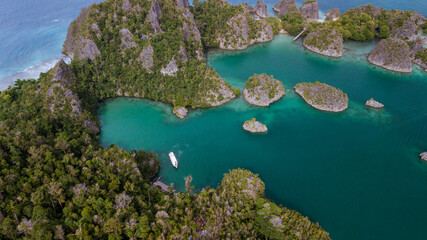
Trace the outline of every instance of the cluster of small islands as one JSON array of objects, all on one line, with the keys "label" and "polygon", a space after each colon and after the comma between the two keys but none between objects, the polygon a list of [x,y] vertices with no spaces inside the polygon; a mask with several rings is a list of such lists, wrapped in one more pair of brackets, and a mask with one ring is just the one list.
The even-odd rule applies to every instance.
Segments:
[{"label": "cluster of small islands", "polygon": [[[208,187],[199,192],[194,193],[190,177],[186,179],[186,192],[161,191],[150,182],[159,170],[159,161],[154,154],[142,150],[129,152],[114,146],[103,148],[99,143],[98,105],[107,99],[118,97],[136,97],[173,104],[173,114],[184,119],[190,109],[219,106],[240,95],[240,90],[231,86],[212,68],[207,65],[205,55],[209,49],[240,50],[257,43],[271,41],[275,34],[289,34],[304,38],[302,43],[308,50],[330,57],[343,56],[343,40],[367,41],[376,38],[382,38],[367,58],[371,63],[393,71],[411,72],[413,63],[427,70],[427,50],[423,46],[427,40],[420,34],[427,29],[427,21],[421,14],[413,11],[387,10],[369,5],[357,7],[342,13],[336,8],[327,12],[325,21],[319,21],[319,8],[317,0],[308,0],[298,9],[294,0],[282,0],[273,7],[278,17],[268,17],[266,3],[258,2],[254,8],[246,4],[232,5],[224,0],[194,0],[192,6],[185,0],[107,0],[84,9],[69,27],[62,51],[72,59],[71,64],[61,61],[47,73],[42,73],[39,79],[20,80],[0,94],[0,236],[9,239],[78,239],[123,239],[330,239],[329,234],[321,227],[295,211],[276,204],[265,197],[265,185],[258,176],[247,170],[237,169],[225,174],[221,184],[215,189]],[[340,90],[324,83],[301,82],[294,86],[294,91],[313,107],[322,111],[341,112],[348,108],[348,96]],[[266,107],[285,96],[284,84],[272,76],[254,73],[245,84],[242,97],[251,105]],[[268,127],[252,118],[244,123],[243,128],[251,132],[266,132]],[[382,104],[370,98],[365,105],[374,108],[383,108]],[[427,152],[419,156],[427,162]]]}]

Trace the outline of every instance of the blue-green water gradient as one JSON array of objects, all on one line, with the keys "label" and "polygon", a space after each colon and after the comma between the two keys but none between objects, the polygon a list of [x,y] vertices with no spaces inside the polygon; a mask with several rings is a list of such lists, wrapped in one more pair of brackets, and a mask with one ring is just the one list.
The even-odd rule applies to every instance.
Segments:
[{"label": "blue-green water gradient", "polygon": [[[161,165],[159,174],[166,183],[174,183],[178,190],[183,189],[185,176],[192,175],[195,187],[199,190],[208,185],[215,188],[225,173],[234,168],[245,168],[259,174],[266,185],[266,196],[289,208],[297,210],[317,222],[328,231],[333,239],[427,239],[427,163],[420,160],[418,154],[427,149],[427,74],[417,68],[410,74],[393,73],[370,65],[364,58],[377,42],[360,43],[345,42],[344,58],[333,59],[317,55],[303,49],[300,41],[293,42],[290,36],[277,36],[272,42],[253,46],[246,50],[235,52],[213,51],[208,55],[208,64],[215,68],[231,85],[242,89],[247,78],[256,72],[271,74],[284,83],[287,93],[281,100],[266,108],[250,106],[240,97],[220,107],[191,111],[186,120],[179,120],[171,112],[171,106],[146,100],[123,98],[110,100],[100,106],[99,115],[102,123],[101,138],[102,145],[116,144],[127,150],[138,149],[152,150],[159,154]],[[292,89],[297,82],[320,81],[342,89],[350,97],[349,108],[341,113],[329,113],[316,110],[306,104]],[[269,127],[268,133],[256,135],[245,132],[242,128],[243,122],[254,117]],[[385,108],[380,110],[370,109],[364,106],[365,101],[372,97],[385,104]],[[174,150],[180,165],[176,170],[171,164],[166,154]]]}]

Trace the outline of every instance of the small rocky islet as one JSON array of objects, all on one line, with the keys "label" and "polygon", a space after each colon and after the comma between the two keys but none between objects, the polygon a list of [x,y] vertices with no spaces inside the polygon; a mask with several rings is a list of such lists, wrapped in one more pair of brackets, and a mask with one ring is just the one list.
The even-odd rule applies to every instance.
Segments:
[{"label": "small rocky islet", "polygon": [[243,125],[243,129],[249,132],[254,133],[264,133],[268,131],[268,129],[265,125],[258,121],[254,118],[253,119],[245,121],[245,122]]},{"label": "small rocky islet", "polygon": [[250,77],[248,81],[245,83],[245,87],[243,91],[243,96],[245,100],[249,103],[253,105],[260,106],[268,106],[272,103],[278,100],[285,95],[285,89],[282,82],[276,79],[272,76],[268,76],[267,74],[255,74]]},{"label": "small rocky islet", "polygon": [[295,92],[301,96],[306,102],[306,103],[319,110],[331,112],[340,112],[345,110],[348,106],[348,96],[339,89],[328,85],[324,83],[317,82],[313,83],[298,83],[294,88]]},{"label": "small rocky islet", "polygon": [[374,108],[383,108],[384,106],[383,104],[377,101],[376,101],[372,98],[368,100],[367,100],[365,104],[367,106]]},{"label": "small rocky islet", "polygon": [[427,161],[427,152],[424,152],[419,155],[421,159],[421,160],[426,161]]}]

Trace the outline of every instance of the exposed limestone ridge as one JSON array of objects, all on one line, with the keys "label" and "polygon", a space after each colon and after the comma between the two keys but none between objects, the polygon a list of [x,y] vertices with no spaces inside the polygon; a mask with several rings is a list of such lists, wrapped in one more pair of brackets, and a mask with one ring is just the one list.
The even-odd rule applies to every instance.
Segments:
[{"label": "exposed limestone ridge", "polygon": [[427,161],[427,152],[424,152],[420,154],[421,161],[422,160]]},{"label": "exposed limestone ridge", "polygon": [[[238,14],[238,15],[231,18],[227,21],[227,34],[222,35],[218,38],[219,44],[219,48],[227,50],[240,50],[245,49],[249,46],[256,43],[271,41],[274,36],[272,28],[270,24],[268,24],[267,20],[263,19],[255,22],[255,27],[254,25],[252,30],[251,27],[246,16],[242,14]],[[256,31],[255,38],[250,39],[249,32],[252,31]]]},{"label": "exposed limestone ridge", "polygon": [[197,26],[193,15],[188,8],[185,8],[183,14],[184,19],[188,20],[186,21],[184,21],[183,24],[183,28],[185,41],[188,41],[191,35],[200,45],[201,43],[201,37],[200,32]]},{"label": "exposed limestone ridge", "polygon": [[151,73],[153,72],[151,68],[154,66],[153,58],[154,54],[154,51],[152,46],[151,44],[147,46],[146,46],[141,53],[139,59],[138,57],[138,62],[141,63],[142,67],[146,69],[149,73]]},{"label": "exposed limestone ridge", "polygon": [[368,100],[367,101],[365,105],[370,107],[377,108],[381,108],[385,106],[381,103],[377,101],[376,101],[372,98]]},{"label": "exposed limestone ridge", "polygon": [[257,3],[253,8],[253,13],[259,17],[262,18],[268,18],[267,7],[264,1],[257,1]]},{"label": "exposed limestone ridge", "polygon": [[340,90],[338,89],[323,83],[315,82],[317,83],[298,83],[294,88],[296,93],[300,95],[306,102],[306,103],[319,110],[333,112],[340,112],[345,110],[348,106],[348,96]]},{"label": "exposed limestone ridge", "polygon": [[295,3],[295,0],[283,0],[278,3],[274,5],[273,9],[277,12],[279,16],[281,15],[285,15],[289,13],[291,13],[300,12]]},{"label": "exposed limestone ridge", "polygon": [[153,4],[152,5],[150,9],[146,18],[146,22],[149,22],[150,25],[154,34],[162,33],[163,32],[161,28],[160,29],[160,24],[159,19],[160,21],[160,16],[162,15],[162,11],[159,2],[156,0],[151,0],[149,1]]},{"label": "exposed limestone ridge", "polygon": [[63,46],[63,53],[73,59],[75,58],[80,59],[85,59],[90,58],[88,59],[94,60],[96,56],[101,53],[96,45],[92,40],[82,37],[80,33],[82,25],[87,16],[89,9],[87,8],[83,8],[80,13],[76,20],[73,21],[68,29],[66,39]]},{"label": "exposed limestone ridge", "polygon": [[45,84],[48,86],[47,90],[46,99],[47,107],[53,114],[55,117],[59,114],[63,114],[65,110],[69,111],[69,115],[72,117],[79,117],[82,113],[81,105],[78,96],[69,89],[70,85],[74,82],[75,77],[74,74],[66,63],[62,60],[55,65],[52,79]]},{"label": "exposed limestone ridge", "polygon": [[64,61],[62,58],[57,64],[56,67],[53,78],[52,77],[52,82],[57,82],[61,83],[65,86],[68,86],[73,84],[75,80],[75,75]]},{"label": "exposed limestone ridge", "polygon": [[328,10],[325,15],[326,15],[325,21],[335,21],[339,19],[341,15],[341,13],[339,9],[337,8],[332,8]]},{"label": "exposed limestone ridge", "polygon": [[268,106],[273,102],[277,101],[285,95],[285,89],[282,82],[273,78],[273,76],[269,76],[266,74],[255,74],[246,82],[243,94],[244,98],[248,103],[259,106]]},{"label": "exposed limestone ridge", "polygon": [[120,30],[121,39],[122,45],[126,48],[136,47],[138,45],[132,40],[133,36],[133,35],[128,29],[124,28]]},{"label": "exposed limestone ridge", "polygon": [[343,36],[334,29],[330,28],[318,28],[309,33],[304,39],[303,44],[309,50],[322,55],[332,57],[341,57],[343,50]]},{"label": "exposed limestone ridge", "polygon": [[183,107],[174,107],[173,110],[173,112],[178,118],[183,119],[187,116],[188,112],[187,108]]},{"label": "exposed limestone ridge", "polygon": [[411,50],[406,42],[402,40],[395,38],[390,38],[386,39],[382,39],[372,51],[369,55],[368,59],[371,63],[375,65],[380,66],[386,69],[399,72],[412,72],[412,55]]},{"label": "exposed limestone ridge", "polygon": [[175,76],[179,69],[178,68],[175,58],[172,58],[172,59],[168,64],[166,67],[162,67],[162,69],[160,71],[162,75],[167,76],[165,75],[171,76]]},{"label": "exposed limestone ridge", "polygon": [[243,125],[243,129],[250,132],[255,133],[263,133],[268,131],[268,129],[265,125],[258,121],[254,118],[253,119],[245,121],[245,122]]},{"label": "exposed limestone ridge", "polygon": [[303,17],[306,21],[317,21],[319,18],[319,5],[317,1],[318,0],[308,0],[304,2],[300,8],[301,13]]}]

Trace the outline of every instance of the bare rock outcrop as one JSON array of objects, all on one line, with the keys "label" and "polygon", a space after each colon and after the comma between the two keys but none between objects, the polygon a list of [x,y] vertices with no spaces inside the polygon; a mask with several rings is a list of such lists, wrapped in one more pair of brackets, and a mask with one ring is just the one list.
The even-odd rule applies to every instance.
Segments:
[{"label": "bare rock outcrop", "polygon": [[373,108],[383,108],[384,106],[383,104],[377,101],[376,101],[372,98],[368,100],[367,101],[365,105]]},{"label": "bare rock outcrop", "polygon": [[257,1],[257,3],[253,8],[253,13],[259,17],[262,18],[268,18],[267,7],[264,1]]},{"label": "bare rock outcrop", "polygon": [[427,161],[427,152],[424,152],[420,154],[420,156],[421,160],[426,161]]},{"label": "bare rock outcrop", "polygon": [[77,19],[73,21],[68,29],[66,39],[63,46],[63,53],[73,59],[89,59],[94,60],[96,56],[100,54],[99,50],[95,43],[91,40],[81,36],[80,32],[83,23],[88,14],[89,10],[88,8],[83,8]]},{"label": "bare rock outcrop", "polygon": [[283,0],[278,3],[274,5],[273,9],[277,12],[279,16],[281,15],[285,15],[289,13],[291,13],[300,12],[295,3],[295,0]]},{"label": "bare rock outcrop", "polygon": [[325,15],[326,15],[325,21],[335,21],[339,19],[341,15],[341,13],[339,9],[337,8],[332,8],[327,11]]},{"label": "bare rock outcrop", "polygon": [[395,38],[390,38],[386,39],[382,39],[372,51],[369,55],[368,59],[371,63],[375,65],[380,66],[386,69],[399,72],[412,72],[412,55],[411,50],[406,42],[402,40]]},{"label": "bare rock outcrop", "polygon": [[334,29],[330,28],[318,28],[309,33],[304,39],[303,44],[309,50],[322,55],[332,57],[341,57],[343,50],[343,36]]},{"label": "bare rock outcrop", "polygon": [[345,110],[348,106],[348,96],[339,89],[333,87],[323,83],[315,82],[317,83],[298,83],[294,88],[296,93],[300,95],[306,102],[306,103],[319,110],[333,112],[340,112]]},{"label": "bare rock outcrop", "polygon": [[154,64],[153,61],[154,51],[152,46],[150,45],[149,45],[145,47],[141,53],[139,59],[138,57],[138,62],[150,73],[152,73],[152,68]]},{"label": "bare rock outcrop", "polygon": [[162,68],[160,71],[162,75],[175,76],[178,71],[179,70],[175,59],[173,58],[168,64],[167,66]]},{"label": "bare rock outcrop", "polygon": [[273,76],[269,76],[265,74],[255,74],[246,82],[243,94],[244,98],[248,103],[259,106],[268,106],[273,102],[277,101],[285,95],[285,89],[282,82],[273,78]]},{"label": "bare rock outcrop", "polygon": [[247,120],[243,125],[243,129],[250,132],[255,133],[263,133],[268,131],[268,129],[265,125],[258,121],[257,122],[255,118],[251,119],[253,120]]},{"label": "bare rock outcrop", "polygon": [[125,29],[121,29],[120,32],[122,45],[126,48],[136,47],[138,45],[132,40],[133,36],[133,35],[128,29],[124,28]]},{"label": "bare rock outcrop", "polygon": [[159,19],[160,21],[160,16],[162,15],[162,11],[159,2],[156,0],[151,0],[152,4],[152,5],[146,18],[146,24],[149,24],[154,34],[161,33],[163,32],[161,28],[160,29],[160,24]]},{"label": "bare rock outcrop", "polygon": [[300,8],[300,11],[303,17],[306,21],[317,21],[319,18],[319,5],[317,1],[318,0],[308,0],[304,2]]},{"label": "bare rock outcrop", "polygon": [[173,112],[178,118],[183,119],[187,116],[188,112],[187,108],[183,107],[174,107],[173,110]]}]

